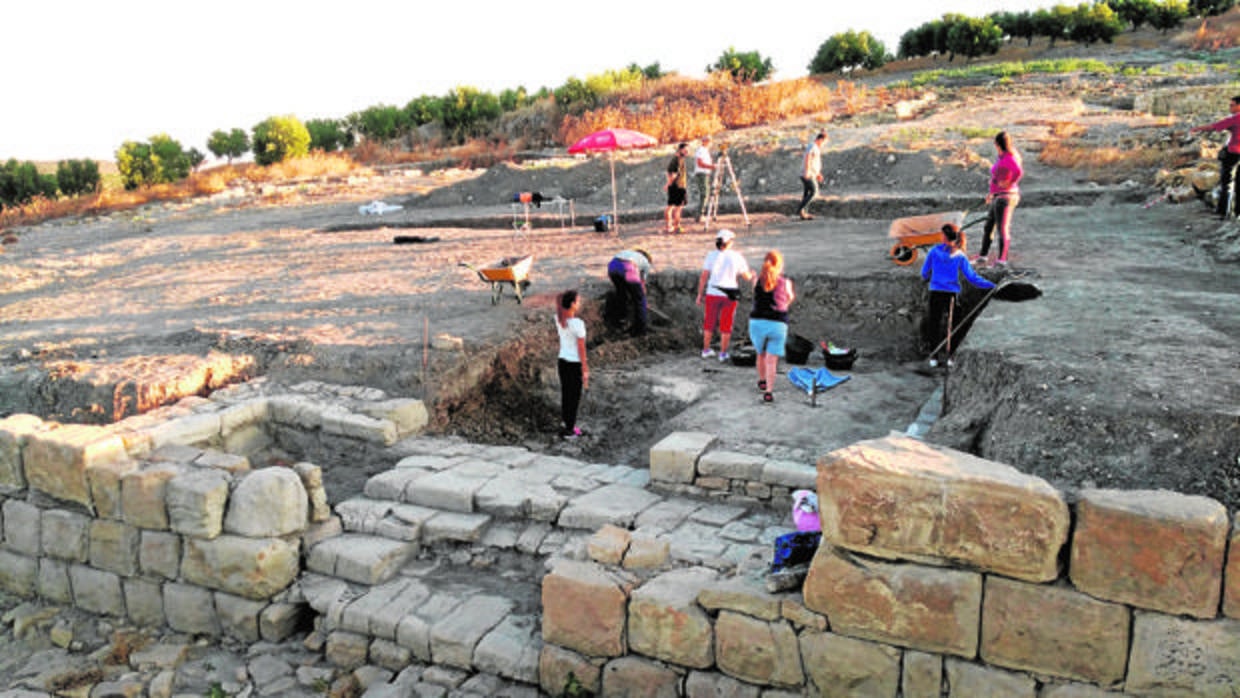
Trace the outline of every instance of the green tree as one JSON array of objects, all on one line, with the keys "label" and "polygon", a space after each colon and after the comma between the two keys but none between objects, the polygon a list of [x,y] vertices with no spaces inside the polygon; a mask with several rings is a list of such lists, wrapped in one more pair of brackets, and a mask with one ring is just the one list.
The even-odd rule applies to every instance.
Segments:
[{"label": "green tree", "polygon": [[1090,4],[1082,3],[1073,11],[1068,29],[1068,36],[1071,40],[1089,45],[1101,41],[1105,43],[1111,43],[1115,37],[1124,30],[1124,22],[1112,8],[1105,3]]},{"label": "green tree", "polygon": [[157,169],[152,158],[151,145],[145,142],[125,141],[115,153],[115,158],[124,188],[129,191],[154,183]]},{"label": "green tree", "polygon": [[230,131],[216,130],[211,133],[206,145],[209,151],[218,158],[227,158],[228,164],[232,163],[233,159],[241,157],[250,150],[249,136],[245,130],[240,128],[235,128]]},{"label": "green tree", "polygon": [[324,152],[333,152],[345,147],[352,141],[351,135],[340,120],[334,119],[310,119],[305,122],[306,128],[310,135],[309,150],[320,150]]},{"label": "green tree", "polygon": [[1190,13],[1194,16],[1214,16],[1224,13],[1236,4],[1236,0],[1190,0],[1189,5]]},{"label": "green tree", "polygon": [[501,106],[501,110],[505,112],[510,112],[529,105],[530,101],[529,95],[523,85],[514,89],[510,88],[502,90],[498,98]]},{"label": "green tree", "polygon": [[664,76],[665,74],[662,70],[660,64],[657,62],[642,67],[635,62],[629,65],[626,69],[627,71],[640,73],[646,80],[655,80]]},{"label": "green tree", "polygon": [[962,55],[969,59],[996,53],[1001,48],[1003,39],[1003,30],[989,18],[973,18],[960,16],[953,20],[948,31],[946,47],[952,58],[957,54]]},{"label": "green tree", "polygon": [[929,55],[936,50],[934,43],[936,32],[931,23],[927,23],[905,32],[900,38],[898,48],[898,57],[903,58],[911,58]]},{"label": "green tree", "polygon": [[293,115],[271,116],[253,127],[252,147],[256,163],[265,166],[306,155],[309,151],[310,135],[304,124]]},{"label": "green tree", "polygon": [[443,112],[443,98],[423,95],[412,100],[403,108],[411,127],[416,127],[441,120]]},{"label": "green tree", "polygon": [[1106,0],[1106,2],[1124,22],[1131,26],[1132,30],[1137,30],[1142,25],[1150,21],[1156,4],[1154,0]]},{"label": "green tree", "polygon": [[158,134],[150,138],[150,147],[151,159],[155,168],[154,183],[170,183],[178,181],[188,176],[192,168],[191,159],[180,143],[166,134]]},{"label": "green tree", "polygon": [[707,66],[706,71],[710,73],[721,72],[729,72],[735,81],[743,83],[751,83],[762,82],[772,75],[775,71],[772,60],[768,58],[763,58],[757,51],[743,52],[737,52],[734,47],[730,47],[722,53],[715,63]]},{"label": "green tree", "polygon": [[1033,39],[1037,34],[1036,24],[1033,19],[1033,13],[1028,11],[1020,12],[1001,12],[993,13],[990,17],[1003,32],[1013,39],[1020,38],[1025,39],[1027,46],[1032,44]]},{"label": "green tree", "polygon": [[1049,9],[1040,9],[1035,12],[1034,19],[1038,35],[1048,37],[1050,47],[1054,46],[1057,40],[1066,38],[1068,29],[1072,21],[1073,9],[1063,4],[1058,4]]},{"label": "green tree", "polygon": [[199,166],[205,161],[205,154],[196,148],[191,147],[185,153],[190,165],[191,171],[196,171]]},{"label": "green tree", "polygon": [[359,132],[367,139],[380,142],[390,140],[407,132],[410,127],[409,117],[405,111],[395,106],[383,105],[376,105],[367,108],[360,112],[357,122]]},{"label": "green tree", "polygon": [[810,73],[843,72],[859,68],[870,69],[878,68],[885,64],[887,57],[886,46],[867,31],[856,32],[851,30],[833,35],[821,44],[814,58],[808,66]]},{"label": "green tree", "polygon": [[1188,0],[1165,0],[1154,4],[1149,19],[1151,26],[1165,34],[1170,30],[1179,27],[1184,20],[1189,16]]},{"label": "green tree", "polygon": [[58,185],[54,175],[44,175],[39,173],[33,162],[20,162],[11,158],[0,169],[0,208],[7,206],[18,206],[28,203],[36,196],[43,196],[50,199],[56,197]]},{"label": "green tree", "polygon": [[498,98],[494,95],[471,86],[458,86],[449,92],[443,100],[442,122],[447,132],[459,142],[485,133],[487,127],[503,113]]},{"label": "green tree", "polygon": [[85,159],[81,160],[68,160],[57,162],[56,179],[59,190],[66,196],[75,196],[83,194],[93,193],[98,190],[100,179],[98,164],[94,160]]}]

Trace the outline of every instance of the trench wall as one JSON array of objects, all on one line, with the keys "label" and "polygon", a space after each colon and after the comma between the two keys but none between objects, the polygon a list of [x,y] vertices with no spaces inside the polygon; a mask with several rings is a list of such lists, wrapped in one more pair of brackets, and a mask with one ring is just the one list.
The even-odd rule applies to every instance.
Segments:
[{"label": "trench wall", "polygon": [[[1043,480],[966,454],[895,435],[836,450],[818,460],[817,483],[824,537],[798,593],[777,593],[761,581],[696,567],[644,572],[625,560],[630,551],[622,535],[600,533],[590,546],[591,562],[562,562],[543,580],[544,644],[540,665],[542,689],[563,696],[567,686],[579,686],[603,695],[624,695],[642,685],[646,695],[769,695],[966,696],[1235,695],[1240,686],[1240,554],[1230,554],[1240,541],[1233,515],[1213,499],[1161,491],[1086,490],[1073,503]],[[652,480],[680,486],[709,474],[710,438],[680,433],[651,449]]]},{"label": "trench wall", "polygon": [[232,637],[246,641],[284,639],[309,621],[309,606],[289,588],[301,571],[303,551],[321,536],[332,534],[323,470],[309,462],[254,468],[249,457],[294,437],[302,448],[359,453],[389,445],[426,425],[426,412],[420,400],[386,400],[381,392],[359,387],[323,396],[325,385],[307,384],[297,393],[269,396],[251,385],[217,391],[212,400],[194,398],[107,426],[54,423],[23,413],[0,420],[0,587],[12,593],[186,633]]}]

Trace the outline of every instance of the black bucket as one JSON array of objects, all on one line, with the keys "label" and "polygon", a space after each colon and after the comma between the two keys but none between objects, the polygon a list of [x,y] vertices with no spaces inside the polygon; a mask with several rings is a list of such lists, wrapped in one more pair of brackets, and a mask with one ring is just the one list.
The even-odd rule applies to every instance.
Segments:
[{"label": "black bucket", "polygon": [[809,356],[813,349],[813,343],[808,339],[802,336],[795,334],[791,334],[786,338],[785,349],[785,357],[788,363],[796,365],[805,365],[808,361]]}]

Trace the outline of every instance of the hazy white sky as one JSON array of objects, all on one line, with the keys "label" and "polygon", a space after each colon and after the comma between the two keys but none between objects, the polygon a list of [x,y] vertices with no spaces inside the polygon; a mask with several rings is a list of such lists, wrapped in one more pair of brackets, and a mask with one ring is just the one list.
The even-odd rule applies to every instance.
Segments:
[{"label": "hazy white sky", "polygon": [[7,63],[0,84],[0,160],[109,159],[124,140],[144,141],[161,132],[206,153],[205,140],[214,129],[250,128],[270,115],[293,114],[302,119],[337,118],[379,103],[401,106],[419,95],[442,95],[455,86],[468,85],[496,93],[505,88],[557,87],[571,76],[582,77],[635,63],[698,77],[730,46],[771,58],[778,78],[802,77],[819,46],[835,32],[868,30],[895,52],[900,34],[949,11],[977,17],[998,10],[1016,11],[1052,6],[1053,0],[872,0],[858,3],[769,0],[745,3],[626,0],[612,4],[581,0],[435,2],[235,0],[189,3],[149,0],[22,0],[5,3],[0,35]]}]

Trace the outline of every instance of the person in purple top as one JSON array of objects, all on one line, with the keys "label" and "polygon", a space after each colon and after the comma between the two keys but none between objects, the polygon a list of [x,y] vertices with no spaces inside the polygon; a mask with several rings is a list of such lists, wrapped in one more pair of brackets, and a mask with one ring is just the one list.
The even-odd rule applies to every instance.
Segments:
[{"label": "person in purple top", "polygon": [[942,227],[943,242],[931,249],[921,270],[922,278],[929,281],[929,304],[925,327],[925,339],[931,348],[929,364],[932,368],[939,366],[939,356],[944,358],[948,367],[953,365],[952,355],[955,349],[950,340],[952,329],[955,300],[961,289],[960,278],[962,274],[973,286],[983,289],[994,288],[995,284],[976,274],[963,250],[964,237],[956,224],[948,223]]},{"label": "person in purple top", "polygon": [[1235,200],[1235,183],[1237,168],[1240,163],[1240,95],[1232,97],[1229,106],[1230,116],[1214,123],[1190,128],[1190,134],[1205,131],[1228,131],[1230,135],[1228,143],[1219,152],[1220,167],[1220,177],[1219,182],[1220,192],[1215,212],[1223,219],[1236,213],[1233,207]]},{"label": "person in purple top", "polygon": [[1010,136],[1005,132],[999,132],[994,140],[998,156],[990,172],[988,193],[985,200],[989,207],[985,223],[983,240],[977,261],[986,265],[993,234],[998,233],[998,253],[994,263],[1001,267],[1007,264],[1010,245],[1010,232],[1012,213],[1020,201],[1019,181],[1023,176],[1022,157],[1012,146]]}]

